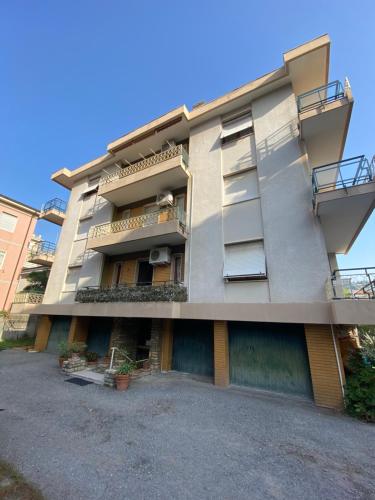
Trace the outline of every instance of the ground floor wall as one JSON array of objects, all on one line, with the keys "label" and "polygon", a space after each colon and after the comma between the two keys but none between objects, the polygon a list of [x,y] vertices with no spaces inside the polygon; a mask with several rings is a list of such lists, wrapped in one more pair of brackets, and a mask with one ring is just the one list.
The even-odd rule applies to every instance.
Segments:
[{"label": "ground floor wall", "polygon": [[[125,348],[132,359],[142,360],[146,357],[153,372],[176,370],[209,377],[217,386],[226,387],[232,383],[313,397],[317,405],[337,409],[343,409],[343,388],[345,377],[337,333],[330,325],[322,324],[294,325],[271,323],[261,323],[200,320],[178,320],[154,318],[107,318],[107,345],[102,353],[109,354],[111,346]],[[93,325],[98,325],[98,318],[80,317],[71,317],[66,336],[68,342],[80,342],[89,343],[92,335],[103,336],[104,328],[93,329]],[[39,350],[47,349],[50,335],[57,317],[40,316],[35,346]]]}]

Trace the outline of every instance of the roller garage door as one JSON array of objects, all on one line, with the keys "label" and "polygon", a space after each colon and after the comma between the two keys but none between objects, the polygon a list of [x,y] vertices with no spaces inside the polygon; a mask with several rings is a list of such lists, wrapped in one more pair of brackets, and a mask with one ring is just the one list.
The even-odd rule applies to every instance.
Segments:
[{"label": "roller garage door", "polygon": [[67,341],[69,333],[71,321],[71,316],[55,316],[52,321],[52,323],[47,346],[46,351],[52,354],[58,354],[58,346],[60,342]]},{"label": "roller garage door", "polygon": [[307,350],[303,326],[286,324],[261,324],[241,322],[229,322],[230,381],[234,384],[287,393],[306,396],[312,398],[311,380]]},{"label": "roller garage door", "polygon": [[173,343],[172,369],[178,371],[206,376],[213,376],[213,321],[184,320],[174,320]]},{"label": "roller garage door", "polygon": [[88,332],[87,343],[87,350],[91,352],[96,352],[100,357],[108,355],[113,321],[112,318],[108,318],[92,317],[90,323]]}]

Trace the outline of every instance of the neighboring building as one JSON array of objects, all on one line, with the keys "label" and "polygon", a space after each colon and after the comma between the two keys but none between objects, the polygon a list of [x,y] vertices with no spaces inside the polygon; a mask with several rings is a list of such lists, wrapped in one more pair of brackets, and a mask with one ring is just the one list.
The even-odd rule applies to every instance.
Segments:
[{"label": "neighboring building", "polygon": [[209,103],[197,105],[189,112],[184,105],[110,143],[106,154],[72,171],[65,168],[53,174],[52,179],[72,191],[43,302],[34,311],[41,316],[36,343],[37,349],[55,352],[59,340],[84,340],[90,349],[104,356],[112,346],[124,345],[134,359],[150,358],[152,370],[176,370],[212,377],[216,385],[236,384],[313,397],[318,405],[341,408],[344,376],[338,338],[341,332],[358,323],[375,324],[375,301],[349,296],[337,270],[336,253],[347,253],[370,214],[375,200],[374,165],[362,156],[343,161],[342,157],[353,104],[350,83],[328,82],[330,38],[323,36],[284,54],[284,66]]},{"label": "neighboring building", "polygon": [[29,243],[34,231],[35,225],[39,216],[39,210],[0,194],[0,310],[10,311],[9,310],[16,292],[19,275],[26,259],[27,251]]}]

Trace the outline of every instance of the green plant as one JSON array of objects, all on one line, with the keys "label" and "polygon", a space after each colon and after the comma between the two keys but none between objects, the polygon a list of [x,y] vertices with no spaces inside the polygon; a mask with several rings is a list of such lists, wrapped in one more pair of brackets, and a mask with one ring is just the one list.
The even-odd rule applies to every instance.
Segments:
[{"label": "green plant", "polygon": [[116,373],[118,375],[127,375],[131,374],[132,370],[133,372],[135,368],[135,363],[130,361],[125,361],[117,368]]},{"label": "green plant", "polygon": [[348,376],[347,383],[345,389],[345,395],[346,411],[351,415],[369,422],[375,422],[375,364],[369,360],[363,352],[359,351],[352,354],[350,361],[350,366],[351,372]]},{"label": "green plant", "polygon": [[62,341],[58,343],[58,349],[59,355],[61,358],[65,358],[68,359],[71,353],[69,344],[65,341]]},{"label": "green plant", "polygon": [[70,352],[73,353],[78,353],[76,354],[82,353],[86,350],[87,346],[84,342],[74,342],[70,344]]},{"label": "green plant", "polygon": [[95,352],[91,352],[89,351],[85,353],[86,360],[89,362],[94,362],[98,360],[98,353]]},{"label": "green plant", "polygon": [[375,365],[375,326],[359,326],[358,329],[362,352],[367,361]]},{"label": "green plant", "polygon": [[26,279],[30,284],[25,287],[23,291],[33,292],[37,292],[41,293],[45,291],[48,280],[49,274],[49,270],[45,270],[43,271],[36,271],[32,272],[28,275]]}]

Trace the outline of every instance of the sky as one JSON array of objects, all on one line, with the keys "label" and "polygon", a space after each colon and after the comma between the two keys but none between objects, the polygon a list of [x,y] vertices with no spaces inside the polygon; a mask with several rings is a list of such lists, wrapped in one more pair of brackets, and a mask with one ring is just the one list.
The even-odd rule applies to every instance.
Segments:
[{"label": "sky", "polygon": [[[375,154],[374,134],[375,100],[375,31],[372,26],[375,15],[375,1],[348,2],[335,0],[307,2],[296,1],[194,0],[185,1],[105,0],[1,0],[0,5],[0,61],[2,73],[0,81],[0,192],[38,208],[46,201],[57,196],[67,200],[70,192],[50,180],[51,173],[63,167],[72,169],[104,153],[107,144],[125,133],[182,104],[191,109],[193,104],[215,98],[282,65],[282,53],[321,34],[328,33],[332,41],[331,50],[330,81],[349,77],[355,101],[344,157]],[[375,212],[369,220],[348,255],[339,257],[340,268],[375,266]],[[57,241],[58,226],[39,220],[36,231],[49,241]]]}]

